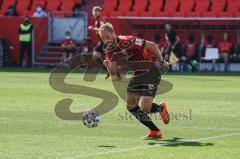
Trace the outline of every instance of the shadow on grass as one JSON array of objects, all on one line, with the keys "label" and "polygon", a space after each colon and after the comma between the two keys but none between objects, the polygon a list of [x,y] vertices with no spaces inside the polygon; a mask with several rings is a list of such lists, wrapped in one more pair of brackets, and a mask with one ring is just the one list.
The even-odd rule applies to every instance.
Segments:
[{"label": "shadow on grass", "polygon": [[99,145],[96,147],[109,148],[115,148],[117,146],[105,145]]},{"label": "shadow on grass", "polygon": [[147,144],[152,145],[156,145],[167,146],[171,147],[184,146],[214,146],[214,144],[212,143],[203,143],[196,141],[185,140],[182,138],[175,138],[167,140],[156,139],[152,138],[153,139],[148,139],[146,140],[159,141],[157,142],[150,142]]}]

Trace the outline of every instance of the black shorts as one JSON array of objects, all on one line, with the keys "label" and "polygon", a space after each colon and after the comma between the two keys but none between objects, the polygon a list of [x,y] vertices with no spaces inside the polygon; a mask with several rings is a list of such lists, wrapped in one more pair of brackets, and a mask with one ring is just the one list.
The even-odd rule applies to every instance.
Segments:
[{"label": "black shorts", "polygon": [[159,84],[161,79],[161,74],[160,67],[159,63],[156,63],[153,67],[148,70],[133,76],[130,80],[128,84],[127,91],[127,92],[131,93],[135,93],[140,95],[141,96],[150,96],[155,97],[158,87]]},{"label": "black shorts", "polygon": [[104,49],[104,43],[100,42],[99,42],[95,48],[94,50],[102,54],[105,52]]}]

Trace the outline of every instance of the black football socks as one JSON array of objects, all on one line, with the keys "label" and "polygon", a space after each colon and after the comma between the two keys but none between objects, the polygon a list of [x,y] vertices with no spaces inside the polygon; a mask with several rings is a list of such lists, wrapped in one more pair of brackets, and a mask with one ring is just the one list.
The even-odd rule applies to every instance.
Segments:
[{"label": "black football socks", "polygon": [[149,113],[153,114],[154,113],[162,112],[163,111],[163,107],[162,106],[155,103],[153,103],[151,109]]},{"label": "black football socks", "polygon": [[150,129],[150,130],[157,131],[159,130],[156,125],[155,125],[147,114],[147,113],[142,112],[139,106],[137,106],[137,107],[131,110],[130,109],[131,114],[133,114],[136,118],[136,119],[142,123],[144,125]]}]

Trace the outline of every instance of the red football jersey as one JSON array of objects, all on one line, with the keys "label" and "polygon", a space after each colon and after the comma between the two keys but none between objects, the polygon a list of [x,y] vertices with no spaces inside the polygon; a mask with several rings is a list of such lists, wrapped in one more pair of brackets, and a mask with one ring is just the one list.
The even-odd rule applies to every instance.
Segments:
[{"label": "red football jersey", "polygon": [[121,35],[117,37],[117,42],[115,43],[108,43],[106,49],[106,58],[111,61],[117,61],[124,57],[125,59],[126,57],[127,61],[156,61],[156,56],[148,50],[144,49],[146,40],[133,36],[121,36]]},{"label": "red football jersey", "polygon": [[106,23],[106,21],[103,17],[99,16],[101,17],[97,17],[95,21],[95,27],[100,28],[100,26]]},{"label": "red football jersey", "polygon": [[232,47],[232,43],[228,41],[222,41],[219,45],[219,52],[222,53],[230,54]]},{"label": "red football jersey", "polygon": [[63,40],[62,40],[61,44],[67,46],[69,46],[76,45],[76,44],[75,40],[71,39],[65,39]]}]

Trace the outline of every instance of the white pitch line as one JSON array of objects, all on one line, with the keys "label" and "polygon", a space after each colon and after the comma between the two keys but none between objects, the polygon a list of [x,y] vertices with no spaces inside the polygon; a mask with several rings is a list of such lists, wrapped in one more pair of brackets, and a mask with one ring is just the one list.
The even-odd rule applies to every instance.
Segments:
[{"label": "white pitch line", "polygon": [[[70,157],[74,159],[90,157],[102,155],[106,155],[116,153],[126,152],[136,150],[149,148],[153,148],[157,147],[166,146],[177,145],[183,143],[192,142],[201,141],[205,141],[213,139],[217,139],[227,137],[236,136],[240,135],[240,133],[232,133],[230,134],[226,134],[213,136],[203,137],[204,138],[190,139],[186,140],[178,141],[173,142],[159,145],[160,144],[156,145],[148,146],[150,145],[144,145],[136,147],[131,148],[127,148],[111,151],[96,153],[89,154],[85,155],[81,155],[73,157]],[[160,139],[159,141],[161,141]]]}]

